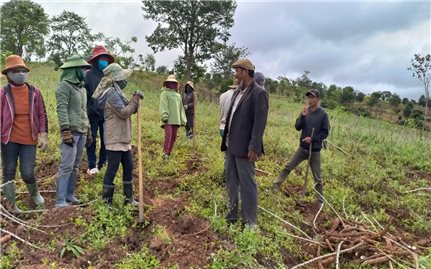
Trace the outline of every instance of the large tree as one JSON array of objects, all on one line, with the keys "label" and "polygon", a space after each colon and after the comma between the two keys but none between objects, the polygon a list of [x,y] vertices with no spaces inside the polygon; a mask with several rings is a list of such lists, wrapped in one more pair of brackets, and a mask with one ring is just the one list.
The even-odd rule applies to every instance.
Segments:
[{"label": "large tree", "polygon": [[51,26],[52,34],[46,45],[50,54],[50,58],[57,66],[61,65],[68,56],[74,53],[87,54],[93,46],[94,41],[103,35],[93,35],[89,27],[84,18],[75,13],[67,11],[63,11],[60,15],[56,16],[51,19]]},{"label": "large tree", "polygon": [[424,114],[426,117],[428,110],[428,109],[430,90],[429,92],[431,77],[431,55],[429,54],[422,56],[419,54],[415,54],[413,59],[411,59],[411,63],[412,67],[407,68],[414,73],[412,73],[413,77],[416,77],[423,83],[424,87],[425,104],[424,109]]},{"label": "large tree", "polygon": [[233,70],[231,67],[232,64],[239,59],[247,57],[250,53],[246,47],[236,47],[235,44],[230,45],[222,44],[219,51],[214,54],[213,58],[214,62],[211,65],[213,74],[221,74],[225,78],[229,78],[233,77]]},{"label": "large tree", "polygon": [[45,57],[44,37],[49,33],[49,20],[47,15],[41,5],[32,2],[28,0],[12,0],[1,5],[0,39],[2,50],[28,58],[34,55],[41,57]]},{"label": "large tree", "polygon": [[134,68],[135,66],[135,61],[133,55],[135,51],[135,50],[132,45],[133,43],[137,43],[138,41],[137,37],[131,37],[130,40],[122,41],[121,39],[112,37],[106,37],[104,41],[105,41],[106,47],[109,52],[115,55],[116,61],[118,63],[125,68]]},{"label": "large tree", "polygon": [[210,58],[219,48],[218,43],[227,41],[230,35],[228,30],[232,27],[234,22],[233,18],[236,7],[236,2],[227,0],[219,1],[206,1],[202,0],[190,1],[168,1],[142,0],[142,9],[144,13],[144,18],[158,22],[158,26],[150,36],[146,36],[146,40],[154,52],[162,51],[168,49],[180,48],[184,53],[181,57],[185,62],[185,77],[190,80],[193,65],[199,62],[202,62]]}]

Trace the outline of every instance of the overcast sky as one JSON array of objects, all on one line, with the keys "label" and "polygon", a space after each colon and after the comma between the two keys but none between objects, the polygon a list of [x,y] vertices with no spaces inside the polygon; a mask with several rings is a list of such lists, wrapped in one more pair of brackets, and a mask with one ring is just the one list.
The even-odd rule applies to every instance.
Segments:
[{"label": "overcast sky", "polygon": [[[413,78],[407,69],[410,65],[410,60],[415,53],[428,54],[431,49],[431,1],[363,1],[359,2],[347,1],[239,1],[235,16],[235,24],[231,31],[230,43],[249,48],[250,58],[256,66],[257,70],[272,78],[284,75],[290,78],[300,76],[304,70],[308,70],[313,81],[323,82],[327,85],[350,86],[366,93],[379,90],[389,90],[402,96],[416,99],[424,92],[420,81]],[[38,1],[50,16],[59,14],[63,10],[72,11],[86,18],[87,22],[94,32],[101,32],[106,35],[129,39],[134,35],[139,39],[135,47],[137,54],[152,53],[145,41],[145,36],[150,35],[156,26],[155,22],[143,20],[140,1],[43,1]],[[179,50],[156,53],[156,65],[166,65],[171,67],[179,52]]]}]

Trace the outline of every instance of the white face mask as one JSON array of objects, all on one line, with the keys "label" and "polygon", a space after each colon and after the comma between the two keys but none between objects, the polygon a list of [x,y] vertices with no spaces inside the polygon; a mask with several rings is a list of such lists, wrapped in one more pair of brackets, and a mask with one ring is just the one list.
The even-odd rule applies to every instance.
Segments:
[{"label": "white face mask", "polygon": [[23,85],[26,81],[28,73],[27,70],[23,70],[19,69],[21,70],[11,70],[7,72],[7,77],[16,85]]}]

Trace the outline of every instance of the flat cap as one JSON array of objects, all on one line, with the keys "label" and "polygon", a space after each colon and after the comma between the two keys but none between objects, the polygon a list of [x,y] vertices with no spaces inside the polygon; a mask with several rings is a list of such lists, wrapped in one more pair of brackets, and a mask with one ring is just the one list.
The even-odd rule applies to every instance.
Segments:
[{"label": "flat cap", "polygon": [[247,59],[240,59],[232,64],[232,68],[243,68],[247,70],[255,70],[255,67],[251,61]]}]

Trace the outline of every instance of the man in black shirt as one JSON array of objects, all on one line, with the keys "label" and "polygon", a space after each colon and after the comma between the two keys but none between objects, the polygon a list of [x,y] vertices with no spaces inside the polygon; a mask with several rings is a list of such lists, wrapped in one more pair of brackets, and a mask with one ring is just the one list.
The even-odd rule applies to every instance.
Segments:
[{"label": "man in black shirt", "polygon": [[330,127],[328,116],[326,112],[320,107],[320,93],[317,89],[312,89],[306,93],[308,99],[309,107],[305,107],[296,121],[295,127],[298,131],[302,130],[300,138],[300,146],[281,172],[278,177],[273,183],[273,186],[276,191],[279,191],[282,183],[293,169],[303,161],[308,159],[310,147],[311,143],[311,156],[309,165],[310,165],[313,175],[315,183],[315,188],[317,192],[317,200],[321,205],[323,202],[323,184],[321,179],[320,166],[321,168],[320,155],[320,151],[322,147],[322,141],[328,136]]}]

